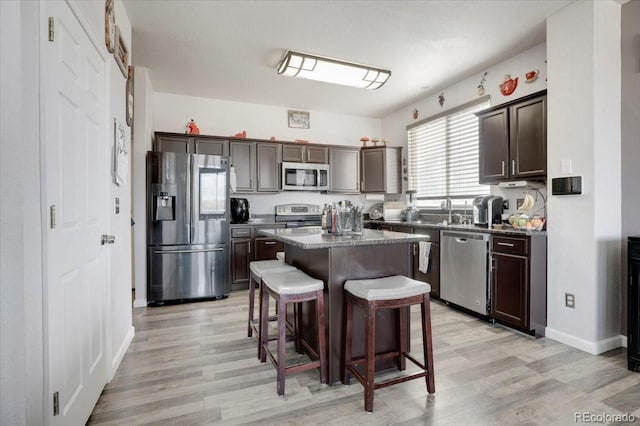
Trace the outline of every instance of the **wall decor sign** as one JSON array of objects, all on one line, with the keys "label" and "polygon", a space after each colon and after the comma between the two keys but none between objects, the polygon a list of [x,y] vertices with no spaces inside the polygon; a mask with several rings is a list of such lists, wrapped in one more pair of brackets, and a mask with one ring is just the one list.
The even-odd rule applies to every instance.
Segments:
[{"label": "wall decor sign", "polygon": [[115,45],[115,21],[114,4],[114,0],[105,0],[105,44],[107,49],[109,53],[113,53]]},{"label": "wall decor sign", "polygon": [[302,111],[288,110],[288,127],[291,128],[310,129],[310,116],[309,112]]},{"label": "wall decor sign", "polygon": [[133,122],[134,106],[133,84],[134,70],[133,66],[128,66],[128,76],[126,84],[126,124],[131,127]]},{"label": "wall decor sign", "polygon": [[114,118],[114,180],[117,185],[121,185],[127,183],[127,178],[129,166],[129,150],[127,144],[126,133],[124,125],[116,118]]},{"label": "wall decor sign", "polygon": [[124,77],[127,78],[128,76],[129,52],[127,48],[123,37],[118,26],[116,24],[115,37],[115,45],[114,49],[113,54],[118,65]]}]

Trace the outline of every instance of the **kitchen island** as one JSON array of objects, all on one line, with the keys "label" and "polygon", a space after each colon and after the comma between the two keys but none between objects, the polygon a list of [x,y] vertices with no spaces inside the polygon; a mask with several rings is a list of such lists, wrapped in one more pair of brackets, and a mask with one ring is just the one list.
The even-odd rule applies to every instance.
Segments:
[{"label": "kitchen island", "polygon": [[[285,258],[287,263],[292,265],[314,278],[323,280],[325,287],[325,312],[327,339],[329,383],[334,384],[342,381],[343,371],[343,289],[345,281],[352,279],[366,279],[397,275],[412,276],[413,264],[412,243],[430,240],[427,235],[365,229],[362,235],[352,235],[340,236],[325,233],[318,227],[305,228],[267,229],[260,230],[259,234],[282,241],[285,246]],[[376,338],[376,352],[387,351],[395,347],[397,331],[397,315],[391,311],[382,311],[379,317]],[[364,344],[364,336],[363,311],[355,306],[354,313],[353,357],[362,356]],[[305,303],[302,308],[302,319],[305,337],[310,342],[316,342],[317,329],[314,323],[315,313],[315,303]]]}]

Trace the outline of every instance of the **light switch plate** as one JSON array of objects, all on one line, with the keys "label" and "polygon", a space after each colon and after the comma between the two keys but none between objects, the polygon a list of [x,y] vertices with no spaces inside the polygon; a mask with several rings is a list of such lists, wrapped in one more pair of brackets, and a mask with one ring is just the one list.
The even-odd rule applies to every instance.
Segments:
[{"label": "light switch plate", "polygon": [[568,159],[570,160],[561,160],[561,173],[564,175],[572,174],[573,173],[572,166],[572,160]]}]

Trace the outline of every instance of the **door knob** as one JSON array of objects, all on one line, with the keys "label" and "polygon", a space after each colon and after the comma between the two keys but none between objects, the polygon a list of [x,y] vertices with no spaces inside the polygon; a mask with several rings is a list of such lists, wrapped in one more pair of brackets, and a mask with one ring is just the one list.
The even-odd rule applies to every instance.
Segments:
[{"label": "door knob", "polygon": [[102,234],[101,239],[101,245],[110,244],[114,244],[115,242],[115,237],[114,235]]}]

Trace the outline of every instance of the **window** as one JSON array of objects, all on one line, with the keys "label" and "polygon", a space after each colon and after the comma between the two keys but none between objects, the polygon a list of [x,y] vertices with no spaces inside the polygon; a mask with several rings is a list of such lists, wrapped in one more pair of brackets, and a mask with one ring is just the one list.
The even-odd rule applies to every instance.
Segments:
[{"label": "window", "polygon": [[452,204],[459,206],[466,204],[470,205],[476,196],[489,194],[490,186],[478,184],[479,170],[479,141],[478,118],[473,114],[490,106],[487,99],[471,104],[467,104],[441,115],[432,117],[408,127],[409,188],[417,191],[416,196],[418,207],[440,207],[442,200],[449,197],[453,200]]}]

